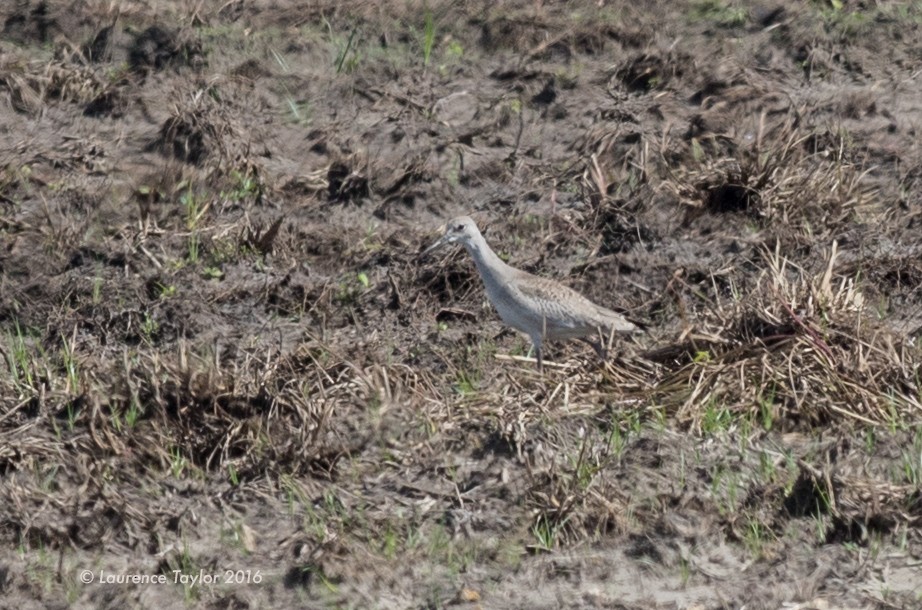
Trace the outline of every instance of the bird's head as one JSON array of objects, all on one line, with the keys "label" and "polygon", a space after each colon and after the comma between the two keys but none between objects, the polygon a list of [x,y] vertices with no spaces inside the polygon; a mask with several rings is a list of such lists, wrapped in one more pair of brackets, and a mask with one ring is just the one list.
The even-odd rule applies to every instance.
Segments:
[{"label": "bird's head", "polygon": [[460,243],[466,246],[472,243],[480,233],[474,221],[465,215],[452,220],[441,228],[442,236],[422,253],[423,257],[447,245],[454,243]]}]

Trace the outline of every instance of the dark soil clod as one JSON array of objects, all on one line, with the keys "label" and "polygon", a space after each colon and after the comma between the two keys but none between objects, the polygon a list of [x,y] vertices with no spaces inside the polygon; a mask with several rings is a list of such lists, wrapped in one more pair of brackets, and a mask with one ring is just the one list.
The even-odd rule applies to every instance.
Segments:
[{"label": "dark soil clod", "polygon": [[707,194],[706,204],[709,209],[717,213],[736,212],[747,212],[757,201],[757,196],[753,191],[744,185],[734,184],[723,184],[708,189]]},{"label": "dark soil clod", "polygon": [[157,25],[152,25],[136,35],[128,50],[128,62],[133,71],[143,73],[153,70],[160,70],[172,66],[201,66],[203,62],[203,55],[200,44],[182,36],[176,31]]},{"label": "dark soil clod", "polygon": [[206,143],[208,126],[204,124],[194,116],[176,116],[165,121],[161,127],[158,139],[154,146],[163,154],[172,156],[180,160],[194,164],[201,164],[210,153],[210,148]]},{"label": "dark soil clod", "polygon": [[358,202],[369,195],[369,184],[367,178],[354,170],[349,164],[342,162],[333,162],[327,171],[328,191],[329,201],[340,202]]}]

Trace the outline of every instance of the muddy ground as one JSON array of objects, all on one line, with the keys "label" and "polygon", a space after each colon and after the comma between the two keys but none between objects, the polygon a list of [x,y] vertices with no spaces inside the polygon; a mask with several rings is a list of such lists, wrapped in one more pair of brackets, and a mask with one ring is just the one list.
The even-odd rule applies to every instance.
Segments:
[{"label": "muddy ground", "polygon": [[[15,0],[0,11],[0,607],[427,608],[807,609],[922,608],[922,409],[919,370],[922,311],[922,4],[914,1],[471,2],[445,3]],[[537,374],[525,339],[500,325],[463,250],[419,258],[441,223],[458,214],[473,214],[496,250],[515,266],[558,279],[645,325],[646,334],[618,343],[606,363],[580,343],[553,345],[545,374]]]}]

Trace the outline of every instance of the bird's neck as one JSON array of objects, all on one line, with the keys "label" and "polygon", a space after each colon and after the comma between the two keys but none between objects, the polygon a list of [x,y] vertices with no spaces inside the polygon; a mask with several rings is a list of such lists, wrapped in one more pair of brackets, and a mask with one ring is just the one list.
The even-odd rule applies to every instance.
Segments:
[{"label": "bird's neck", "polygon": [[498,281],[498,276],[509,267],[490,247],[481,234],[477,234],[476,238],[465,244],[477,267],[480,274],[487,285]]}]

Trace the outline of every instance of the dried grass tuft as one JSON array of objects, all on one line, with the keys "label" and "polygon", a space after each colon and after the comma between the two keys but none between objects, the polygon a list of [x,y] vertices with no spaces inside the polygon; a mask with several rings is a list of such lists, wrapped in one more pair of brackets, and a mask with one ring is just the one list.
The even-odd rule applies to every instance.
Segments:
[{"label": "dried grass tuft", "polygon": [[870,319],[865,311],[864,298],[856,278],[836,274],[837,247],[834,241],[827,253],[827,264],[819,274],[810,274],[781,254],[780,247],[762,253],[766,268],[747,297],[742,298],[722,319],[716,316],[685,333],[683,340],[672,351],[660,349],[650,355],[663,362],[672,356],[672,367],[678,364],[654,390],[654,394],[676,411],[676,417],[699,431],[709,408],[719,407],[753,420],[763,418],[811,427],[842,420],[872,425],[897,421],[918,421],[922,416],[917,372],[919,353],[913,345]]},{"label": "dried grass tuft", "polygon": [[828,146],[820,148],[813,144],[818,132],[805,132],[794,117],[771,127],[767,126],[764,114],[752,146],[740,149],[736,157],[711,157],[696,139],[691,140],[692,163],[684,163],[670,174],[662,187],[685,205],[714,213],[741,212],[774,227],[785,226],[793,238],[808,236],[821,238],[843,227],[854,218],[867,216],[876,209],[875,190],[864,185],[863,178],[867,171],[854,157],[846,132],[821,132],[832,138]]}]

